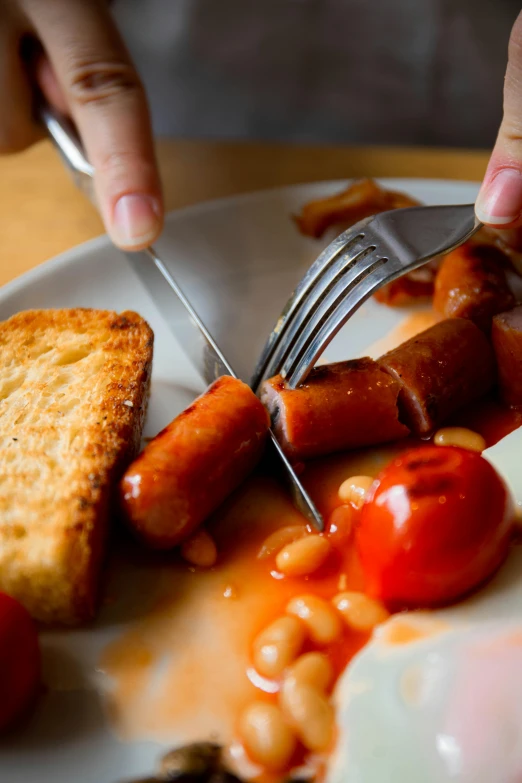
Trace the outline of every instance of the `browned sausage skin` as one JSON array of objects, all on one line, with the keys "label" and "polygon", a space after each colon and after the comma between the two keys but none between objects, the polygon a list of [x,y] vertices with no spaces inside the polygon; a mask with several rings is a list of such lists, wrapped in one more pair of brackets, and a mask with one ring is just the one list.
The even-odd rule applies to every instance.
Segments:
[{"label": "browned sausage skin", "polygon": [[429,434],[449,416],[464,406],[478,399],[491,389],[496,380],[496,366],[493,350],[486,336],[472,321],[461,319],[448,319],[437,324],[384,355],[378,362],[401,386],[399,402],[401,420],[415,433],[423,436]]},{"label": "browned sausage skin", "polygon": [[304,205],[300,215],[294,218],[302,234],[316,238],[320,238],[329,228],[334,227],[339,233],[363,219],[372,215],[388,210],[414,206],[420,204],[417,200],[403,193],[387,190],[371,179],[362,179],[351,184],[344,190],[332,196],[312,201]]},{"label": "browned sausage skin", "polygon": [[478,245],[467,243],[448,254],[444,259],[436,276],[433,304],[435,310],[447,318],[454,318],[458,317],[470,319],[485,331],[489,331],[493,316],[514,306],[515,299],[507,283],[506,272],[509,262],[507,256],[499,249],[491,245]]},{"label": "browned sausage skin", "polygon": [[128,522],[137,535],[152,548],[163,549],[173,547],[185,538],[237,488],[257,464],[262,455],[269,426],[269,417],[263,405],[247,385],[233,377],[224,376],[213,384],[155,438],[150,443],[124,474],[120,487],[121,502]]},{"label": "browned sausage skin", "polygon": [[262,385],[261,398],[271,414],[274,431],[287,455],[296,460],[307,459],[334,452],[396,440],[408,434],[408,428],[399,422],[397,403],[400,384],[380,368],[370,357],[357,360],[335,363],[314,368],[303,385],[294,390],[288,389],[280,375],[268,380]]},{"label": "browned sausage skin", "polygon": [[424,300],[428,300],[433,296],[435,273],[429,270],[424,279],[419,277],[414,277],[414,273],[409,275],[405,275],[383,286],[373,295],[375,300],[390,307],[406,307]]},{"label": "browned sausage skin", "polygon": [[497,315],[493,320],[491,335],[498,365],[499,383],[501,395],[504,402],[511,407],[522,407],[522,304],[508,312]]}]

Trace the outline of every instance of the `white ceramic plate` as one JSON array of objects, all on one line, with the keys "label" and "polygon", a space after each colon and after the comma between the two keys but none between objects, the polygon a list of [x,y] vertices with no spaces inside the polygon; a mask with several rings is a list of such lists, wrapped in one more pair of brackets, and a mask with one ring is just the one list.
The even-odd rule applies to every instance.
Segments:
[{"label": "white ceramic plate", "polygon": [[[344,182],[296,186],[192,207],[169,215],[158,249],[239,373],[248,378],[263,343],[292,288],[324,244],[301,237],[290,218],[306,201],[338,191]],[[0,778],[3,783],[113,783],[151,773],[159,749],[154,743],[120,744],[107,727],[97,689],[95,667],[100,651],[132,618],[139,590],[136,586],[118,606],[105,608],[94,628],[42,634],[46,675],[52,686],[26,732],[0,744]],[[163,321],[162,317],[121,254],[112,247],[105,236],[67,252],[0,290],[0,320],[22,309],[82,306],[137,311],[149,321],[156,335],[152,394],[146,434],[154,434],[204,388],[202,382]],[[404,314],[370,302],[360,311],[333,344],[328,356],[334,359],[360,355],[366,347],[382,337],[403,318]],[[476,184],[430,180],[384,180],[386,186],[412,194],[427,204],[472,202],[477,192]]]}]

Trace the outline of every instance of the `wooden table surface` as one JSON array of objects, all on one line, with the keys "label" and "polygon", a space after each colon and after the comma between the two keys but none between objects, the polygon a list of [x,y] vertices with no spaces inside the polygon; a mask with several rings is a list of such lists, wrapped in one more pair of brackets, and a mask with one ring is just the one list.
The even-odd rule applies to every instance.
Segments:
[{"label": "wooden table surface", "polygon": [[[481,180],[488,158],[487,152],[396,148],[290,146],[278,144],[261,144],[159,140],[158,153],[163,177],[167,209],[172,209],[228,195],[295,183],[366,176],[395,176]],[[48,142],[44,142],[25,152],[0,159],[0,285],[67,249],[102,233],[103,227],[93,208],[75,188]]]}]

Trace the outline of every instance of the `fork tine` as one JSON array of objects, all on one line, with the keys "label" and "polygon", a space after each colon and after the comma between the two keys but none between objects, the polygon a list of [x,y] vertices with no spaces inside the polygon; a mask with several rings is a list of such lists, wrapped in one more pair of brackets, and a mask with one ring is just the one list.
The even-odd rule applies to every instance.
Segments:
[{"label": "fork tine", "polygon": [[328,272],[338,259],[364,237],[362,230],[370,219],[365,219],[340,235],[327,246],[312,265],[300,282],[287,303],[275,327],[266,342],[254,372],[251,384],[252,388],[256,390],[264,378],[273,374],[281,363],[279,356],[288,334],[291,325],[309,295],[314,289],[318,281]]},{"label": "fork tine", "polygon": [[353,314],[383,283],[391,279],[386,266],[386,259],[374,256],[373,263],[368,274],[353,286],[348,295],[342,282],[336,289],[336,296],[332,297],[327,307],[321,315],[320,323],[313,324],[307,322],[300,339],[280,372],[291,388],[295,388],[303,382],[319,357],[331,341],[346,322]]},{"label": "fork tine", "polygon": [[[292,388],[303,382],[314,363],[347,320],[371,294],[381,286],[421,266],[433,257],[450,251],[473,235],[481,225],[475,217],[473,204],[452,206],[418,207],[394,210],[368,218],[340,236],[320,257],[297,290],[297,294],[291,299],[269,341],[263,369],[280,372]],[[343,244],[351,235],[353,244],[348,247]],[[361,252],[363,239],[368,253]]]},{"label": "fork tine", "polygon": [[376,246],[362,246],[358,243],[339,257],[338,262],[320,277],[315,285],[301,303],[286,331],[285,340],[278,345],[267,368],[268,375],[276,374],[294,352],[296,344],[301,340],[301,333],[304,325],[309,325],[313,329],[321,319],[321,314],[334,292],[341,283],[346,294],[350,289],[376,262],[372,257]]},{"label": "fork tine", "polygon": [[328,293],[311,313],[305,312],[299,322],[295,324],[296,328],[296,337],[279,368],[282,375],[289,374],[289,368],[295,366],[295,362],[305,349],[312,336],[318,333],[324,323],[335,309],[340,306],[353,289],[357,288],[374,269],[387,261],[387,257],[373,246],[367,248],[362,262],[352,264],[342,273],[336,276]]}]

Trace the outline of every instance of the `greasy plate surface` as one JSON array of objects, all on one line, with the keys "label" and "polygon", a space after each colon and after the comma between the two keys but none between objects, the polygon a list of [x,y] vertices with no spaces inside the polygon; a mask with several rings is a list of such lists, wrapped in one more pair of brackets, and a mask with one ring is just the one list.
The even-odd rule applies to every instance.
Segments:
[{"label": "greasy plate surface", "polygon": [[[239,373],[248,378],[264,341],[294,284],[325,244],[301,237],[289,217],[306,201],[337,191],[343,183],[296,186],[199,206],[172,214],[158,248],[206,323]],[[26,731],[0,742],[0,777],[3,783],[37,779],[42,783],[111,783],[150,773],[159,748],[153,743],[120,744],[108,730],[95,686],[97,675],[95,667],[102,651],[153,598],[157,587],[147,570],[126,566],[115,579],[124,586],[123,599],[112,605],[108,603],[94,627],[71,632],[48,632],[43,635],[46,679],[51,687]],[[87,306],[119,310],[134,309],[148,320],[156,335],[153,387],[146,435],[153,435],[201,391],[203,384],[166,327],[152,301],[123,258],[104,237],[74,249],[0,290],[0,319],[26,308]],[[372,302],[363,308],[333,344],[327,357],[336,359],[358,356],[398,325],[407,313],[382,308]],[[472,183],[413,180],[388,180],[383,184],[409,193],[427,203],[465,203],[473,200],[478,188]],[[513,458],[503,456],[508,471]],[[132,570],[131,581],[124,570]]]}]

